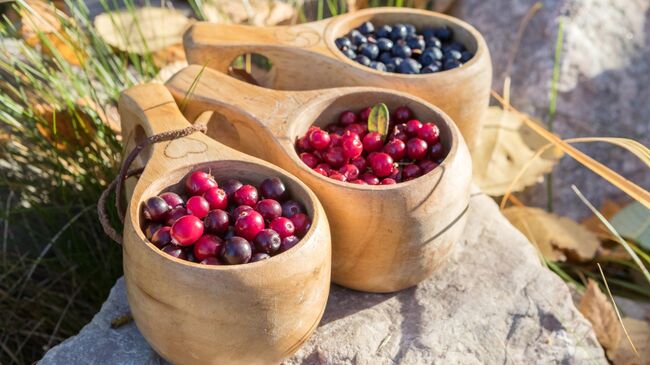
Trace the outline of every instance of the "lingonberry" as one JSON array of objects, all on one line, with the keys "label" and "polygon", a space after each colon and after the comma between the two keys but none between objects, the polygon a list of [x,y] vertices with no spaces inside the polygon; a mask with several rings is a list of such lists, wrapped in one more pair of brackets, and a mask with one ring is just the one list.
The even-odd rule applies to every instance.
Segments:
[{"label": "lingonberry", "polygon": [[182,206],[177,206],[170,211],[167,216],[165,222],[166,225],[171,226],[180,218],[187,215],[188,214],[186,208]]},{"label": "lingonberry", "polygon": [[230,224],[230,219],[228,213],[225,211],[220,209],[216,209],[209,212],[204,219],[204,228],[205,232],[213,234],[220,235],[226,232]]},{"label": "lingonberry", "polygon": [[[223,189],[216,187],[210,189],[203,194],[203,198],[208,202],[210,209],[226,209],[228,205],[228,197],[226,193]],[[188,202],[189,205],[189,199]]]},{"label": "lingonberry", "polygon": [[315,167],[313,170],[318,173],[326,177],[329,175],[325,169],[321,167]]},{"label": "lingonberry", "polygon": [[217,254],[220,253],[224,243],[222,239],[214,235],[206,234],[201,237],[194,245],[193,253],[196,259],[200,261],[205,259],[209,257],[216,257]]},{"label": "lingonberry", "polygon": [[252,249],[250,243],[245,239],[241,237],[235,236],[227,240],[221,252],[221,258],[224,263],[231,265],[242,264],[247,263],[251,259],[252,253]]},{"label": "lingonberry", "polygon": [[238,189],[233,195],[233,199],[234,203],[238,205],[242,205],[255,206],[258,200],[258,193],[257,189],[253,186],[247,184]]},{"label": "lingonberry", "polygon": [[440,144],[439,142],[432,145],[429,150],[430,158],[436,160],[440,159],[444,157],[444,149],[441,143]]},{"label": "lingonberry", "polygon": [[[331,134],[330,137],[331,140],[330,145],[331,147],[340,146],[341,146],[342,141],[343,137],[339,134]],[[345,133],[345,130],[342,130],[341,133]]]},{"label": "lingonberry", "polygon": [[408,181],[416,178],[422,175],[422,170],[418,165],[414,164],[409,164],[402,169],[402,181]]},{"label": "lingonberry", "polygon": [[402,169],[398,166],[393,166],[393,168],[391,172],[386,178],[390,178],[396,181],[397,182],[401,182],[402,180]]},{"label": "lingonberry", "polygon": [[440,133],[438,126],[432,123],[427,123],[422,126],[418,132],[417,136],[426,142],[430,145],[438,142]]},{"label": "lingonberry", "polygon": [[291,219],[284,217],[279,217],[270,222],[269,228],[273,230],[279,234],[281,238],[283,238],[294,234],[295,227]]},{"label": "lingonberry", "polygon": [[248,210],[239,214],[235,222],[235,231],[236,235],[242,237],[247,240],[253,240],[258,233],[265,228],[264,219],[261,214],[253,210]]},{"label": "lingonberry", "polygon": [[304,152],[299,155],[299,156],[302,162],[306,164],[308,167],[313,168],[320,162],[320,161],[321,160],[312,153]]},{"label": "lingonberry", "polygon": [[348,159],[353,159],[360,156],[363,150],[363,144],[357,136],[357,138],[351,137],[344,137],[342,141],[342,145],[343,151],[345,155]]},{"label": "lingonberry", "polygon": [[384,178],[380,183],[380,185],[389,185],[396,184],[396,181],[394,179],[390,178]]},{"label": "lingonberry", "polygon": [[359,175],[359,170],[355,165],[351,164],[346,164],[339,169],[339,173],[346,177],[346,181],[353,180],[357,179]]},{"label": "lingonberry", "polygon": [[404,142],[407,142],[409,138],[408,134],[404,131],[398,131],[392,136],[396,139],[398,139]]},{"label": "lingonberry", "polygon": [[143,229],[146,239],[150,239],[157,230],[163,227],[162,223],[156,222],[150,222],[146,224],[144,229]]},{"label": "lingonberry", "polygon": [[161,248],[171,243],[172,239],[171,238],[171,228],[167,226],[161,228],[154,232],[150,239],[150,242],[153,243],[156,247]]},{"label": "lingonberry", "polygon": [[361,156],[360,156],[351,160],[350,163],[357,167],[357,169],[361,172],[366,170],[367,168],[367,162],[365,158]]},{"label": "lingonberry", "polygon": [[382,152],[383,153],[377,153],[369,157],[369,164],[374,174],[378,177],[383,177],[388,176],[391,172],[393,168],[393,160],[391,156],[387,154]]},{"label": "lingonberry", "polygon": [[264,229],[257,234],[253,241],[254,247],[256,252],[261,252],[269,254],[273,254],[279,249],[282,239],[278,233],[271,229]]},{"label": "lingonberry", "polygon": [[327,148],[330,143],[330,138],[329,134],[325,131],[319,129],[312,132],[309,136],[309,140],[310,144],[314,149],[319,150],[323,150]]},{"label": "lingonberry", "polygon": [[360,177],[369,185],[378,185],[380,181],[378,177],[373,174],[369,173],[365,173]]},{"label": "lingonberry", "polygon": [[264,253],[258,253],[260,252],[253,254],[249,262],[256,262],[268,259],[271,257],[268,254]]},{"label": "lingonberry", "polygon": [[334,180],[343,181],[343,182],[347,181],[347,178],[342,174],[338,172],[333,172],[333,173],[329,175],[329,179],[330,178]]},{"label": "lingonberry", "polygon": [[281,216],[282,214],[282,209],[281,205],[278,201],[271,199],[263,199],[257,203],[255,210],[262,215],[263,218],[267,221],[271,221]]},{"label": "lingonberry", "polygon": [[411,109],[406,106],[401,106],[396,108],[394,112],[394,116],[397,122],[401,123],[405,123],[412,118],[413,115]]},{"label": "lingonberry", "polygon": [[197,217],[193,215],[187,215],[178,219],[171,227],[171,233],[172,243],[183,246],[188,246],[196,242],[204,233],[204,226],[202,221]]},{"label": "lingonberry", "polygon": [[173,244],[170,244],[162,248],[162,251],[173,257],[185,260],[187,259],[187,255],[185,251],[180,247]]},{"label": "lingonberry", "polygon": [[278,251],[278,253],[282,253],[287,251],[299,243],[300,239],[296,236],[289,236],[282,239],[280,247]]},{"label": "lingonberry", "polygon": [[211,206],[205,198],[201,196],[193,196],[188,200],[186,205],[187,213],[195,216],[203,220],[210,210]]},{"label": "lingonberry", "polygon": [[339,118],[339,123],[345,126],[355,123],[357,123],[358,119],[356,114],[354,112],[350,111],[345,111],[343,112],[342,112]]},{"label": "lingonberry", "polygon": [[297,140],[296,145],[299,151],[304,152],[309,152],[313,151],[313,147],[311,145],[307,136],[302,136],[304,137],[301,137]]},{"label": "lingonberry", "polygon": [[410,119],[406,124],[406,132],[412,137],[416,137],[422,127],[422,123],[419,120],[415,119]]},{"label": "lingonberry", "polygon": [[293,217],[296,214],[300,213],[304,213],[303,209],[301,205],[301,204],[296,201],[292,200],[288,200],[282,203],[282,216],[289,218]]},{"label": "lingonberry", "polygon": [[359,112],[359,122],[363,123],[367,123],[368,119],[372,109],[371,107],[366,107]]},{"label": "lingonberry", "polygon": [[234,208],[233,207],[232,214],[233,220],[237,221],[236,220],[241,214],[242,213],[246,211],[252,210],[254,209],[250,206],[246,205],[241,205]]},{"label": "lingonberry", "polygon": [[307,215],[303,213],[299,213],[290,218],[290,219],[294,226],[294,234],[299,237],[303,237],[311,227],[311,220]]},{"label": "lingonberry", "polygon": [[172,192],[166,192],[159,195],[159,197],[163,199],[172,208],[176,207],[177,206],[182,205],[185,203],[183,199],[177,194]]},{"label": "lingonberry", "polygon": [[144,208],[143,212],[146,219],[152,221],[161,221],[165,219],[167,215],[171,208],[168,204],[162,197],[155,196],[146,200],[144,204]]},{"label": "lingonberry", "polygon": [[345,131],[347,131],[355,133],[359,136],[365,136],[365,135],[367,131],[367,126],[359,123],[353,123],[355,124],[348,125],[345,129]]},{"label": "lingonberry", "polygon": [[377,132],[370,132],[364,136],[363,141],[363,147],[365,151],[370,152],[377,151],[381,149],[383,145],[383,138],[381,134]]},{"label": "lingonberry", "polygon": [[406,145],[401,139],[393,138],[383,147],[382,152],[386,153],[392,157],[394,161],[398,161],[402,159],[406,153]]},{"label": "lingonberry", "polygon": [[222,265],[222,263],[215,257],[208,257],[199,262],[199,263],[203,265]]},{"label": "lingonberry", "polygon": [[360,179],[355,179],[357,180],[353,180],[349,182],[352,183],[362,185],[368,185],[365,181]]},{"label": "lingonberry", "polygon": [[191,195],[199,195],[210,189],[210,188],[217,187],[217,183],[211,175],[203,171],[195,171],[188,176],[186,180],[186,191]]},{"label": "lingonberry", "polygon": [[427,143],[423,140],[418,138],[411,138],[406,144],[406,148],[407,156],[411,159],[416,160],[420,160],[426,157],[428,147]]},{"label": "lingonberry", "polygon": [[272,199],[279,201],[285,200],[288,195],[288,192],[284,184],[280,178],[277,177],[268,178],[263,180],[260,186],[260,192],[263,198]]},{"label": "lingonberry", "polygon": [[323,169],[328,175],[334,170],[326,163],[321,163],[317,165],[316,168],[320,168]]},{"label": "lingonberry", "polygon": [[243,186],[242,182],[238,180],[234,179],[229,179],[222,183],[220,187],[226,192],[228,199],[232,199],[232,195],[240,188]]},{"label": "lingonberry", "polygon": [[431,171],[437,167],[439,165],[435,162],[430,160],[423,160],[419,162],[418,161],[418,165],[422,170],[422,174],[425,174]]},{"label": "lingonberry", "polygon": [[[347,161],[347,158],[342,147],[330,147],[325,153],[323,157],[325,162],[329,164],[332,168],[337,169],[344,165]],[[313,166],[309,166],[314,168],[316,164]]]}]

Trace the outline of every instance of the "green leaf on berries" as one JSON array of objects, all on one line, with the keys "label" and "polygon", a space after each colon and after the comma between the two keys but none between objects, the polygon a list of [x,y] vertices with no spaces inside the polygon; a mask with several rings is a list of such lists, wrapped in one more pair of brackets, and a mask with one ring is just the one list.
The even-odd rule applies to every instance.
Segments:
[{"label": "green leaf on berries", "polygon": [[389,112],[388,108],[383,102],[372,107],[371,111],[368,118],[368,130],[371,132],[375,132],[379,133],[382,137],[382,139],[385,139],[388,133],[389,125]]}]

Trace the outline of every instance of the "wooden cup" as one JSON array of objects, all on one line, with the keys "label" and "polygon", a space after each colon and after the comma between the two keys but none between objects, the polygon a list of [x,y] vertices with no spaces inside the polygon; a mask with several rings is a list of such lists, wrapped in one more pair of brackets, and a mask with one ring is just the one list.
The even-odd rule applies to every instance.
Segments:
[{"label": "wooden cup", "polygon": [[[198,22],[187,31],[184,37],[184,47],[190,64],[204,65],[226,74],[233,60],[242,54],[251,53],[261,54],[269,58],[273,65],[268,86],[280,90],[307,90],[345,86],[376,86],[411,93],[439,107],[455,121],[471,150],[475,146],[482,118],[488,107],[491,86],[492,68],[488,48],[481,34],[472,26],[456,18],[439,13],[421,10],[397,8],[371,8],[331,18],[325,20],[293,26],[259,27]],[[335,46],[334,41],[366,21],[371,21],[377,26],[401,22],[414,24],[418,29],[425,27],[449,26],[453,30],[455,39],[465,45],[475,56],[460,68],[431,74],[410,75],[382,72],[361,65],[343,55]]]},{"label": "wooden cup", "polygon": [[[426,278],[444,262],[464,227],[468,205],[472,166],[470,156],[464,141],[451,119],[439,109],[421,99],[402,93],[376,88],[344,88],[309,91],[277,91],[254,86],[237,80],[222,73],[198,66],[189,66],[175,75],[167,84],[178,103],[185,106],[185,114],[190,122],[206,111],[213,111],[215,115],[208,125],[207,135],[228,143],[232,147],[274,163],[298,177],[314,191],[325,208],[332,232],[333,256],[332,270],[334,282],[358,290],[373,292],[391,292],[415,285]],[[441,141],[448,154],[439,167],[417,179],[393,185],[374,186],[345,183],[324,177],[306,166],[295,152],[294,143],[313,124],[323,126],[337,119],[342,111],[358,109],[384,101],[392,109],[402,105],[409,106],[422,121],[435,121],[441,130]]]},{"label": "wooden cup", "polygon": [[[146,167],[133,190],[124,227],[123,264],[129,305],[138,328],[150,344],[162,357],[175,364],[271,364],[280,362],[294,353],[316,328],[324,311],[329,291],[331,268],[330,232],[324,211],[313,192],[299,180],[280,168],[227,147],[200,133],[195,133],[184,138],[156,144],[144,152],[142,164],[146,161]],[[295,247],[270,259],[248,264],[229,266],[207,266],[175,258],[161,251],[146,239],[140,227],[143,221],[142,201],[163,191],[182,191],[184,178],[195,169],[209,170],[217,179],[236,178],[256,185],[269,176],[279,176],[294,198],[303,203],[313,222],[310,230]],[[169,92],[162,85],[146,84],[127,89],[120,98],[119,107],[124,135],[128,141],[189,126]]]}]

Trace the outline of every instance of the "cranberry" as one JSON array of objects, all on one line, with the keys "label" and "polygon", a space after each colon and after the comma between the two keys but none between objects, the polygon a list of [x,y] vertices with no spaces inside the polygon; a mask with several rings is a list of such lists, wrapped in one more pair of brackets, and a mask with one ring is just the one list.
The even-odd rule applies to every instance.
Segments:
[{"label": "cranberry", "polygon": [[258,191],[254,186],[250,185],[244,185],[236,191],[233,195],[233,199],[234,203],[238,205],[242,205],[255,206],[258,200]]},{"label": "cranberry", "polygon": [[404,142],[408,141],[409,137],[408,134],[404,131],[398,131],[392,136],[396,139],[398,139]]},{"label": "cranberry", "polygon": [[383,145],[383,138],[381,134],[377,132],[370,132],[364,136],[363,141],[363,147],[365,151],[370,152],[377,151],[381,149]]},{"label": "cranberry", "polygon": [[362,123],[367,123],[368,119],[372,109],[370,108],[372,107],[368,107],[363,109],[359,112],[359,121]]},{"label": "cranberry", "polygon": [[402,181],[406,181],[414,179],[422,175],[422,170],[418,165],[414,164],[410,164],[406,166],[405,166],[402,171]]},{"label": "cranberry", "polygon": [[409,158],[415,160],[420,160],[426,157],[428,147],[427,143],[423,140],[418,138],[412,138],[407,142],[406,151]]},{"label": "cranberry", "polygon": [[317,150],[321,150],[326,149],[329,145],[331,140],[329,134],[325,131],[319,129],[312,132],[309,136],[309,140],[310,144],[313,148]]},{"label": "cranberry", "polygon": [[282,216],[289,218],[293,217],[295,214],[302,213],[304,212],[302,206],[297,202],[293,200],[289,200],[282,203]]},{"label": "cranberry", "polygon": [[392,157],[394,161],[398,161],[402,159],[406,153],[406,145],[401,139],[393,138],[383,147],[382,151],[386,153]]},{"label": "cranberry", "polygon": [[239,214],[239,215],[236,219],[234,227],[236,235],[244,238],[248,240],[253,240],[257,234],[259,232],[265,228],[264,219],[261,214],[253,210],[248,210]]},{"label": "cranberry", "polygon": [[320,159],[313,154],[308,152],[304,152],[299,155],[299,156],[302,162],[306,164],[308,167],[313,168],[320,162]]},{"label": "cranberry", "polygon": [[251,258],[249,262],[256,262],[268,259],[271,257],[268,254],[264,253],[255,253]]},{"label": "cranberry", "polygon": [[331,123],[329,123],[325,128],[325,130],[329,132],[331,137],[334,132],[335,134],[335,132],[339,126],[337,123],[333,122]]},{"label": "cranberry", "polygon": [[313,170],[322,175],[326,177],[328,176],[328,174],[326,170],[324,168],[320,167],[317,167],[313,169]]},{"label": "cranberry", "polygon": [[311,145],[307,136],[303,136],[298,139],[296,143],[297,149],[302,152],[309,152],[313,150],[313,148]]},{"label": "cranberry", "polygon": [[365,173],[360,177],[369,185],[377,185],[379,184],[379,180],[378,177],[373,174],[369,173]]},{"label": "cranberry", "polygon": [[413,137],[417,136],[419,132],[423,125],[420,121],[415,119],[410,119],[406,124],[406,133]]},{"label": "cranberry", "polygon": [[294,236],[289,236],[282,239],[280,247],[278,251],[278,253],[280,253],[285,252],[293,247],[298,244],[300,240],[298,237]]},{"label": "cranberry", "polygon": [[[339,168],[347,162],[347,157],[346,157],[342,147],[332,147],[327,150],[324,156],[324,161],[329,164],[333,168]],[[309,166],[312,167],[314,166]]]},{"label": "cranberry", "polygon": [[161,228],[154,232],[150,239],[150,242],[154,244],[156,247],[161,248],[171,243],[171,232],[170,234],[171,228],[166,226]]},{"label": "cranberry", "polygon": [[201,171],[195,171],[188,176],[185,183],[186,185],[186,191],[191,195],[199,195],[210,189],[210,188],[217,187],[217,183],[211,175],[205,172]]},{"label": "cranberry", "polygon": [[329,178],[330,178],[334,180],[343,181],[343,182],[347,181],[347,178],[343,174],[336,172],[335,172],[331,174],[330,173]]},{"label": "cranberry", "polygon": [[417,136],[426,142],[430,145],[438,142],[440,133],[438,126],[432,123],[425,123],[422,127],[418,132]]},{"label": "cranberry", "polygon": [[165,219],[167,215],[171,208],[164,199],[156,196],[154,196],[146,200],[144,204],[144,215],[147,220],[156,221],[161,221]]},{"label": "cranberry", "polygon": [[184,249],[186,256],[185,260],[192,262],[198,262],[198,261],[194,255],[192,248],[193,247],[185,247]]},{"label": "cranberry", "polygon": [[225,233],[228,229],[230,222],[230,220],[227,212],[223,210],[219,209],[215,209],[210,211],[204,219],[204,230],[208,233],[219,235]]},{"label": "cranberry", "polygon": [[400,167],[396,166],[394,166],[391,172],[386,178],[390,178],[396,181],[396,182],[400,182],[402,179],[402,170]]},{"label": "cranberry", "polygon": [[164,226],[160,223],[156,222],[151,222],[147,223],[143,231],[147,239],[150,239],[157,230],[163,227]]},{"label": "cranberry", "polygon": [[241,214],[242,213],[246,211],[252,210],[254,209],[250,206],[246,205],[242,205],[233,209],[232,213],[232,217],[233,217],[235,221]]},{"label": "cranberry", "polygon": [[222,263],[215,257],[208,257],[199,262],[201,263],[199,264],[206,265],[222,265]]},{"label": "cranberry", "polygon": [[228,197],[225,191],[220,188],[216,187],[210,189],[203,194],[203,198],[208,202],[210,209],[226,209],[228,205]]},{"label": "cranberry", "polygon": [[230,179],[221,184],[221,188],[226,192],[228,199],[232,199],[232,195],[240,188],[244,185],[238,180],[234,179]]},{"label": "cranberry", "polygon": [[355,179],[357,180],[353,180],[349,182],[352,183],[362,185],[368,185],[365,181],[360,179]]},{"label": "cranberry", "polygon": [[172,192],[166,192],[159,195],[159,197],[165,200],[169,206],[173,208],[177,206],[182,205],[184,204],[184,200],[177,194]]},{"label": "cranberry", "polygon": [[353,180],[357,179],[359,175],[359,170],[355,165],[351,164],[346,164],[339,169],[339,171],[346,179],[346,181]]},{"label": "cranberry", "polygon": [[433,161],[429,160],[423,160],[419,162],[418,165],[422,170],[422,174],[425,174],[431,171],[437,167],[439,165]]},{"label": "cranberry", "polygon": [[226,241],[221,253],[221,259],[227,264],[232,265],[248,263],[251,258],[252,254],[252,249],[250,243],[245,239],[241,237],[235,236]]},{"label": "cranberry", "polygon": [[399,106],[401,107],[396,108],[394,112],[394,116],[397,122],[404,123],[406,122],[412,118],[412,112],[409,107],[403,106]]},{"label": "cranberry", "polygon": [[168,213],[165,223],[166,225],[171,226],[179,219],[184,216],[188,215],[188,213],[185,207],[181,206],[178,206],[174,208]]},{"label": "cranberry", "polygon": [[188,246],[196,242],[204,233],[204,226],[202,221],[197,217],[193,215],[186,215],[176,221],[171,228],[171,232],[172,242],[177,245]]},{"label": "cranberry", "polygon": [[340,124],[345,125],[349,125],[355,123],[357,123],[357,116],[354,112],[350,111],[345,111],[340,115],[339,122]]},{"label": "cranberry", "polygon": [[330,137],[331,141],[330,143],[330,147],[341,146],[342,140],[342,136],[338,134],[331,134]]},{"label": "cranberry", "polygon": [[201,219],[205,218],[209,211],[211,207],[207,200],[201,196],[194,196],[187,200],[187,206],[186,204],[187,213],[195,216]]},{"label": "cranberry", "polygon": [[290,218],[290,219],[293,224],[295,228],[295,235],[299,237],[303,237],[311,227],[311,220],[307,215],[303,213],[299,213]]},{"label": "cranberry", "polygon": [[367,163],[365,158],[361,156],[355,158],[350,161],[351,163],[352,164],[357,167],[357,169],[361,172],[366,170],[367,168]]},{"label": "cranberry", "polygon": [[180,247],[173,244],[171,244],[162,248],[162,251],[172,256],[180,259],[185,260],[187,259],[187,255],[185,251]]},{"label": "cranberry", "polygon": [[328,175],[333,171],[331,167],[327,164],[325,163],[321,163],[316,166],[316,168],[320,168],[324,170]]},{"label": "cranberry", "polygon": [[380,185],[389,185],[396,184],[396,181],[394,179],[390,178],[384,178],[380,183]]},{"label": "cranberry", "polygon": [[388,176],[391,172],[393,168],[393,160],[391,156],[385,153],[377,153],[369,157],[369,164],[374,174],[378,177],[383,177]]},{"label": "cranberry", "polygon": [[269,228],[277,232],[280,236],[282,238],[289,236],[294,234],[295,227],[291,219],[284,217],[279,217],[270,222]]},{"label": "cranberry", "polygon": [[225,240],[227,240],[235,236],[234,226],[230,226],[227,230],[221,237]]},{"label": "cranberry", "polygon": [[263,199],[257,203],[255,210],[260,213],[265,220],[270,221],[282,215],[282,209],[281,205],[278,201],[271,199]]},{"label": "cranberry", "polygon": [[431,158],[436,160],[440,159],[444,157],[444,149],[441,143],[437,143],[433,144],[429,150],[429,153]]},{"label": "cranberry", "polygon": [[357,136],[356,138],[352,137],[343,137],[342,144],[343,151],[346,157],[352,159],[358,157],[362,154],[363,150],[363,144]]},{"label": "cranberry", "polygon": [[271,229],[264,229],[258,233],[253,241],[254,246],[256,251],[271,254],[275,253],[279,249],[282,239],[278,233]]},{"label": "cranberry", "polygon": [[279,201],[286,199],[288,195],[288,192],[284,184],[279,177],[274,177],[263,180],[260,186],[260,192],[263,197],[269,199],[273,199]]},{"label": "cranberry", "polygon": [[359,123],[353,123],[355,124],[348,125],[345,129],[346,131],[355,133],[359,136],[365,136],[365,135],[367,131],[367,126],[363,125]]},{"label": "cranberry", "polygon": [[313,151],[313,155],[317,158],[319,164],[323,159],[324,153],[327,151],[319,150],[315,150],[317,151]]},{"label": "cranberry", "polygon": [[215,257],[221,250],[223,246],[223,241],[218,237],[210,234],[206,234],[201,237],[194,245],[193,253],[196,259],[203,260],[209,257]]}]

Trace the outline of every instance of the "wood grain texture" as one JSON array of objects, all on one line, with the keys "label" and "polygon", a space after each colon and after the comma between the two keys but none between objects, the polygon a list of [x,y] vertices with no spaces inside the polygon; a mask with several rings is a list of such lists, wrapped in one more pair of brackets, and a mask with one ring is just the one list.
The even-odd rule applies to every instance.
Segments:
[{"label": "wood grain texture", "polygon": [[[472,169],[470,156],[464,140],[452,120],[439,109],[421,99],[403,93],[377,88],[344,88],[308,91],[277,91],[254,86],[234,79],[222,73],[194,65],[180,71],[167,84],[175,99],[186,104],[185,115],[191,122],[208,110],[215,114],[208,127],[207,135],[216,138],[226,135],[224,142],[237,149],[269,161],[289,171],[308,185],[316,194],[325,208],[332,232],[333,258],[332,269],[334,282],[351,288],[371,292],[392,292],[415,285],[426,278],[444,262],[464,228]],[[337,119],[341,111],[373,105],[382,101],[392,109],[401,105],[408,105],[423,121],[435,121],[441,129],[441,140],[449,155],[438,168],[422,177],[396,185],[372,186],[349,184],[327,178],[315,172],[301,162],[294,148],[294,141],[313,124],[323,126]],[[187,95],[193,83],[196,87]]]},{"label": "wood grain texture", "polygon": [[[231,63],[237,56],[248,53],[257,53],[268,57],[274,65],[268,87],[281,90],[307,90],[345,86],[374,86],[407,92],[420,97],[445,111],[456,123],[471,149],[475,145],[482,118],[488,108],[492,73],[490,54],[484,39],[478,31],[470,25],[456,18],[442,14],[423,10],[395,8],[372,8],[331,18],[321,21],[292,26],[258,27],[200,22],[192,26],[184,35],[184,47],[190,64],[204,65],[226,74]],[[334,40],[369,19],[376,25],[408,22],[418,27],[447,25],[453,29],[455,38],[476,55],[462,67],[438,73],[423,75],[410,75],[382,72],[360,65],[344,56],[334,45]]]},{"label": "wood grain texture", "polygon": [[[138,328],[156,351],[173,364],[278,364],[296,351],[315,329],[321,318],[328,297],[331,271],[331,251],[329,227],[322,207],[313,192],[299,180],[280,168],[227,147],[200,133],[195,133],[187,137],[154,145],[143,158],[146,168],[132,191],[124,231],[123,264],[129,303]],[[313,221],[311,229],[296,247],[271,259],[249,264],[232,266],[206,266],[174,258],[162,252],[146,240],[140,228],[142,220],[141,205],[144,200],[163,191],[182,191],[184,178],[195,169],[209,169],[216,179],[235,178],[258,185],[265,177],[276,176],[281,178],[294,198],[304,204]],[[137,136],[146,136],[189,126],[171,95],[163,85],[145,84],[127,90],[120,96],[119,107],[123,131],[127,137],[126,150],[135,143],[128,140]]]}]

